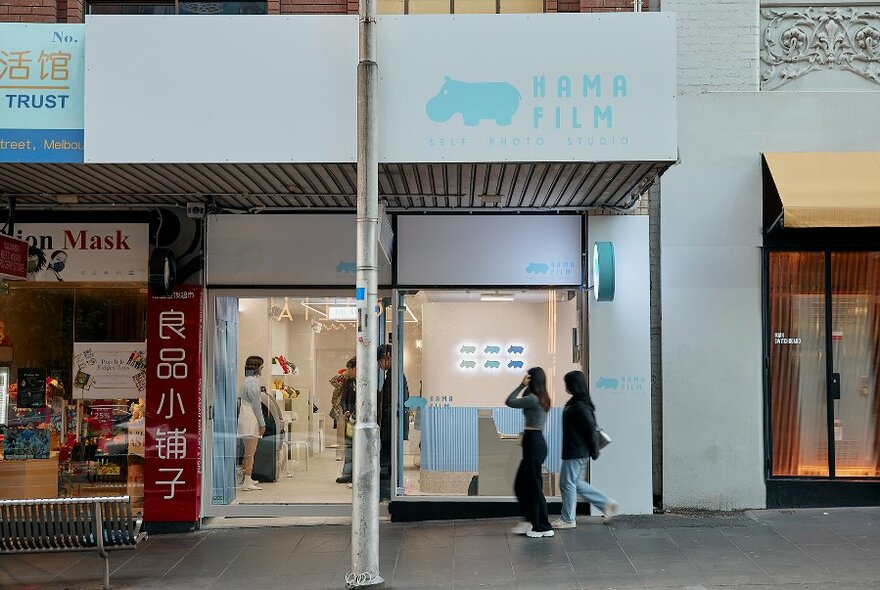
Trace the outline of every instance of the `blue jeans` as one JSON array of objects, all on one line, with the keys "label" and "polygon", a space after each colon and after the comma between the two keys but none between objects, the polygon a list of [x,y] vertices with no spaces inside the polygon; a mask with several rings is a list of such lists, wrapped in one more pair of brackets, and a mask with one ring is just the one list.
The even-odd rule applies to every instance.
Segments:
[{"label": "blue jeans", "polygon": [[604,512],[605,507],[609,499],[606,495],[586,482],[583,478],[585,466],[590,459],[584,458],[562,460],[560,472],[560,487],[562,498],[562,505],[561,520],[570,523],[576,520],[577,495],[583,496],[589,502]]}]

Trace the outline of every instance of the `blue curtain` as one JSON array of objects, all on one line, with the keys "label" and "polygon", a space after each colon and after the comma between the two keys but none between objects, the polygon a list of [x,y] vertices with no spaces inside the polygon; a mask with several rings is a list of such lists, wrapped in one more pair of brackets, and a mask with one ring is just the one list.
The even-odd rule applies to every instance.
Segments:
[{"label": "blue curtain", "polygon": [[235,473],[237,458],[237,385],[238,299],[229,297],[216,298],[214,364],[214,380],[213,459],[212,504],[228,505],[235,499],[236,489]]}]

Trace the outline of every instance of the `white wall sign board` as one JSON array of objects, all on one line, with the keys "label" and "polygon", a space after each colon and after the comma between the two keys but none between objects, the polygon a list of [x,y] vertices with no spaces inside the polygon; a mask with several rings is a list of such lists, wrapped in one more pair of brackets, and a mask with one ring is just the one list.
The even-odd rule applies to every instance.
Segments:
[{"label": "white wall sign board", "polygon": [[100,399],[139,398],[144,396],[146,385],[146,346],[145,342],[121,343],[102,342],[88,343],[74,342],[74,368],[73,397],[79,399]]},{"label": "white wall sign board", "polygon": [[380,21],[380,144],[383,161],[562,161],[677,160],[675,19],[667,13],[590,15],[584,14],[429,16],[385,17]]},{"label": "white wall sign board", "polygon": [[[379,90],[380,160],[388,162],[569,161],[674,161],[677,157],[676,120],[675,19],[667,13],[633,14],[483,15],[380,17],[379,22]],[[86,19],[86,163],[350,162],[355,160],[356,114],[357,17],[350,16],[189,16],[184,19],[160,16],[103,16]],[[139,40],[162,39],[145,50]]]},{"label": "white wall sign board", "polygon": [[[355,285],[356,269],[356,217],[352,214],[317,214],[313,215],[266,214],[262,215],[216,215],[208,217],[207,262],[207,278],[209,285],[301,286],[320,285]],[[379,284],[391,284],[391,266],[380,254],[379,259]]]},{"label": "white wall sign board", "polygon": [[106,223],[84,224],[42,224],[22,223],[15,226],[15,237],[28,241],[28,280],[39,282],[79,281],[100,282],[146,282],[148,277],[149,235],[149,224],[122,224]]},{"label": "white wall sign board", "polygon": [[602,451],[599,460],[592,462],[592,480],[597,487],[621,503],[621,512],[631,514],[651,514],[653,509],[652,476],[650,319],[648,216],[615,216],[589,218],[588,233],[590,242],[609,241],[615,245],[616,289],[614,302],[598,302],[590,299],[589,318],[591,395],[597,407],[597,420],[614,441]]},{"label": "white wall sign board", "polygon": [[340,16],[186,16],[87,16],[85,115],[88,139],[85,162],[221,163],[226,162],[342,162],[355,160],[357,17]]},{"label": "white wall sign board", "polygon": [[575,215],[400,215],[398,219],[398,283],[407,286],[452,285],[560,285],[576,286],[582,284],[582,217]]}]

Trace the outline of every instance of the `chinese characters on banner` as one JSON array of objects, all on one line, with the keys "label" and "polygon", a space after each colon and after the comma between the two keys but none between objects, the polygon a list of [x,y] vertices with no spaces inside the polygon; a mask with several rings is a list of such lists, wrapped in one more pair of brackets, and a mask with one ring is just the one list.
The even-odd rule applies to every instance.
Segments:
[{"label": "chinese characters on banner", "polygon": [[149,522],[193,522],[198,520],[200,511],[201,461],[201,342],[203,309],[201,286],[181,286],[169,297],[150,296],[148,306],[145,480],[144,519]]}]

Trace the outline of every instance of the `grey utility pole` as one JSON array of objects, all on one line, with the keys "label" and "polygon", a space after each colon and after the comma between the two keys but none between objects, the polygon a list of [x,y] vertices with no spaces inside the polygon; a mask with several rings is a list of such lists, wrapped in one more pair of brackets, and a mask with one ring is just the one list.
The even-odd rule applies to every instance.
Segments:
[{"label": "grey utility pole", "polygon": [[376,0],[359,0],[359,60],[357,68],[357,294],[359,309],[356,355],[357,359],[356,420],[354,435],[351,570],[346,577],[346,588],[384,589],[384,581],[379,572],[379,468],[380,440],[377,419],[377,359],[378,315],[376,311],[378,300],[378,230],[379,226],[378,181],[378,143],[377,110],[378,67],[376,59]]}]

